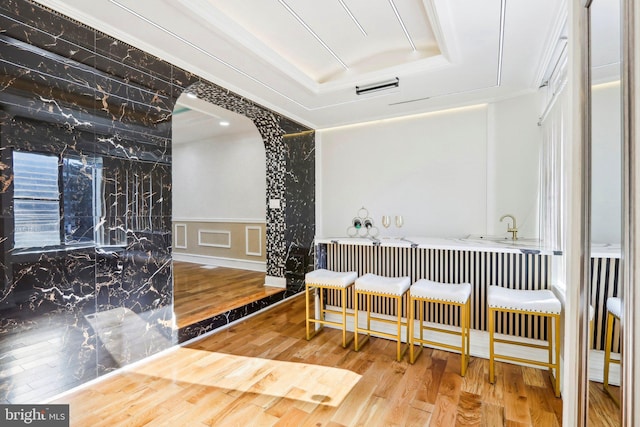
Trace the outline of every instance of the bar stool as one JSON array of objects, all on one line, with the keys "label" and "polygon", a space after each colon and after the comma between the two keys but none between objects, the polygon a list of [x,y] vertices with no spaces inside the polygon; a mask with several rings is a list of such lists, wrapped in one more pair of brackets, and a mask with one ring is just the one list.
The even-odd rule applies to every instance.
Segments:
[{"label": "bar stool", "polygon": [[[470,301],[471,287],[470,283],[452,284],[439,283],[425,279],[419,279],[410,288],[409,333],[410,363],[414,363],[418,355],[422,352],[424,344],[460,351],[461,355],[461,376],[465,376],[470,356],[469,351],[470,313]],[[424,303],[438,303],[458,307],[460,314],[460,332],[452,330],[429,326],[424,323]],[[461,345],[459,346],[425,339],[423,334],[424,330],[453,334],[461,337]],[[415,306],[418,302],[418,318],[419,338],[415,338],[414,326]],[[420,344],[418,352],[414,354],[414,343]]]},{"label": "bar stool", "polygon": [[620,321],[622,312],[621,299],[617,297],[609,297],[606,302],[607,314],[607,321],[606,338],[604,362],[603,389],[619,407],[619,401],[617,397],[612,394],[609,388],[609,371],[611,363],[620,364],[620,360],[616,359],[611,359],[611,349],[613,337],[613,330],[614,322],[616,319]]},{"label": "bar stool", "polygon": [[[393,278],[376,275],[371,273],[368,273],[356,279],[354,288],[355,292],[354,302],[355,324],[354,332],[355,340],[355,351],[359,351],[361,347],[369,338],[372,333],[376,335],[397,340],[397,360],[401,361],[406,349],[401,350],[402,332],[401,334],[402,326],[407,327],[407,336],[408,332],[407,322],[402,320],[402,299],[409,289],[411,284],[410,277],[405,277]],[[396,301],[396,319],[392,320],[378,316],[372,316],[371,309],[371,296],[387,298]],[[358,318],[359,312],[358,304],[360,295],[366,296],[366,302],[367,324],[366,329],[359,326]],[[378,322],[393,324],[397,326],[397,333],[393,334],[371,329],[371,320]],[[366,338],[359,345],[359,332],[363,332],[367,334]]]},{"label": "bar stool", "polygon": [[[342,346],[346,348],[348,344],[346,337],[346,316],[348,315],[346,311],[346,292],[348,288],[352,287],[357,276],[357,272],[337,272],[325,269],[318,269],[305,274],[306,323],[306,339],[309,340],[320,330],[326,325],[341,327],[342,331]],[[324,299],[324,290],[336,290],[340,292],[341,307],[341,311],[326,309]],[[315,311],[312,317],[310,313],[310,290],[316,290],[319,295],[319,303],[315,309],[319,315],[317,318]],[[326,318],[326,313],[337,314],[341,314],[341,322],[328,321]],[[318,329],[311,333],[311,323],[316,323],[322,325]]]},{"label": "bar stool", "polygon": [[[561,303],[551,290],[518,290],[505,288],[498,286],[489,286],[487,296],[489,311],[490,357],[490,383],[495,383],[495,358],[499,359],[531,364],[548,368],[554,383],[554,389],[556,397],[560,397],[560,323]],[[495,325],[495,315],[499,312],[533,315],[547,318],[547,345],[531,344],[508,339],[498,339],[494,337]],[[496,353],[494,348],[495,342],[548,350],[548,362],[542,362],[535,360],[516,357]],[[555,332],[555,340],[552,338]],[[551,328],[553,323],[555,327]]]}]

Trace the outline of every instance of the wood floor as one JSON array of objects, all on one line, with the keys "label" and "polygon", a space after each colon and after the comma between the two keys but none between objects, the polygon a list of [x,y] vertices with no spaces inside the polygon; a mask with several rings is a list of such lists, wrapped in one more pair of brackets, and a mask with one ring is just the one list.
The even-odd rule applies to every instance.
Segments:
[{"label": "wood floor", "polygon": [[[621,427],[621,414],[620,409],[604,391],[601,383],[591,381],[589,384],[589,406],[588,415],[590,427]],[[610,386],[612,392],[620,400],[620,387]]]},{"label": "wood floor", "polygon": [[557,426],[561,424],[562,400],[555,397],[546,371],[497,362],[497,380],[495,385],[488,384],[488,360],[472,357],[466,377],[459,377],[460,355],[426,348],[413,366],[405,358],[402,362],[395,362],[395,343],[374,337],[358,352],[340,347],[340,331],[327,328],[309,342],[304,339],[304,297],[297,296],[250,319],[137,366],[127,368],[120,373],[68,395],[54,403],[70,403],[71,424],[75,426],[209,425],[294,426],[509,426]]},{"label": "wood floor", "polygon": [[283,289],[265,286],[265,273],[222,267],[208,268],[198,264],[174,261],[173,267],[174,279],[174,307],[178,327],[180,328],[214,316],[282,291]]}]

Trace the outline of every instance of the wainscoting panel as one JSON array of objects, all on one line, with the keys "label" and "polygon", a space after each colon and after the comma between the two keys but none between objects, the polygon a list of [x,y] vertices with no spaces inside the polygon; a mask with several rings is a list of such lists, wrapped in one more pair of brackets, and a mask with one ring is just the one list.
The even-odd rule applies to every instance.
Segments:
[{"label": "wainscoting panel", "polygon": [[[263,265],[266,261],[266,225],[264,221],[248,219],[202,219],[192,220],[181,218],[174,221],[175,236],[173,253],[179,257],[189,256],[195,259],[203,257],[207,257],[210,261],[215,259],[234,260],[246,262],[259,262]],[[178,226],[184,227],[184,241],[178,233]],[[185,246],[178,246],[181,242]]]},{"label": "wainscoting panel", "polygon": [[[486,294],[488,285],[497,285],[509,288],[531,290],[550,288],[551,267],[550,256],[531,253],[506,253],[474,251],[352,245],[328,244],[326,252],[326,268],[338,271],[356,271],[359,275],[370,273],[394,277],[409,276],[412,283],[421,278],[447,283],[459,283],[466,282],[472,284],[471,328],[486,331],[487,325]],[[546,326],[544,321],[534,316],[516,315],[501,315],[497,318],[498,332],[536,339],[546,339]],[[431,304],[427,311],[426,321],[459,326],[459,310],[438,304]],[[372,298],[372,310],[380,314],[395,315],[395,305],[382,299]],[[337,294],[328,296],[328,304],[335,304],[339,302]],[[406,299],[403,306],[403,317],[407,312]],[[353,297],[349,294],[348,301],[352,301]],[[360,306],[366,302],[359,301]]]},{"label": "wainscoting panel", "polygon": [[198,229],[198,246],[214,247],[219,248],[231,248],[231,232],[226,230],[220,230]]},{"label": "wainscoting panel", "polygon": [[174,245],[174,249],[188,249],[187,238],[187,225],[183,223],[174,223],[174,236],[175,241]]},{"label": "wainscoting panel", "polygon": [[245,226],[245,254],[249,256],[256,256],[260,257],[263,255],[262,242],[262,233],[263,228],[258,226]]}]

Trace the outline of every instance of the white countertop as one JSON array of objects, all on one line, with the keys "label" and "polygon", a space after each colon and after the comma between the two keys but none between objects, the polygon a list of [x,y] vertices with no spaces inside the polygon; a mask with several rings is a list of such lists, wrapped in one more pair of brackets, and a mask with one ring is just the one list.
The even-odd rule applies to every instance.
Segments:
[{"label": "white countertop", "polygon": [[[562,252],[547,248],[535,239],[519,239],[515,241],[508,238],[496,237],[472,236],[465,238],[451,238],[417,237],[411,236],[409,237],[382,237],[376,238],[354,237],[316,237],[315,244],[333,244],[374,246],[391,247],[408,247],[434,249],[459,250],[469,250],[485,252],[524,253],[537,253],[545,255],[561,255]],[[621,258],[621,248],[619,244],[603,244],[593,243],[591,250],[591,258]]]},{"label": "white countertop", "polygon": [[613,244],[593,243],[591,247],[591,258],[621,258],[621,253],[622,249],[620,244]]},{"label": "white countertop", "polygon": [[522,239],[514,241],[509,239],[473,237],[467,238],[450,238],[418,237],[411,236],[407,237],[385,237],[375,238],[353,237],[316,237],[315,244],[332,244],[357,245],[391,247],[408,247],[434,249],[457,250],[469,250],[487,252],[522,253],[536,253],[549,255],[560,254],[541,245],[538,240],[530,239]]}]

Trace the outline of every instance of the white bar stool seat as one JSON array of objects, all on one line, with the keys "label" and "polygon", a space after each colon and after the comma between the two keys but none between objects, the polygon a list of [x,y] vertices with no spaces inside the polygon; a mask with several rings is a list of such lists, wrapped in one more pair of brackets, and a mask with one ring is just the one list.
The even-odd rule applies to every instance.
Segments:
[{"label": "white bar stool seat", "polygon": [[[405,326],[408,334],[407,322],[402,320],[402,300],[404,296],[408,291],[412,282],[409,277],[400,277],[396,278],[388,277],[368,273],[356,279],[354,288],[355,292],[354,301],[354,307],[355,319],[354,323],[355,351],[359,351],[361,347],[369,338],[373,334],[377,336],[385,337],[395,339],[397,343],[397,360],[401,361],[406,349],[402,350],[402,326]],[[392,320],[378,316],[372,316],[371,296],[387,298],[396,301],[396,319]],[[359,311],[358,307],[360,296],[365,296],[366,302],[367,323],[365,328],[360,327],[358,319]],[[371,329],[371,321],[377,322],[393,324],[397,326],[397,332],[393,334]],[[363,332],[367,335],[363,341],[359,343],[359,333]]]},{"label": "white bar stool seat", "polygon": [[[560,397],[560,315],[562,307],[559,300],[551,290],[520,290],[504,288],[499,286],[489,286],[487,294],[489,313],[488,323],[490,338],[490,383],[495,383],[495,359],[505,360],[536,365],[548,368],[552,378],[556,397]],[[498,339],[494,337],[495,329],[495,315],[499,312],[532,315],[543,317],[547,320],[547,345],[532,344],[508,339]],[[548,362],[542,362],[535,360],[515,357],[503,354],[496,354],[494,347],[496,342],[514,345],[519,345],[548,350]]]},{"label": "white bar stool seat", "polygon": [[619,319],[622,317],[622,302],[620,298],[616,297],[611,297],[607,299],[607,301],[606,305],[608,313],[610,313],[614,316]]},{"label": "white bar stool seat", "polygon": [[611,359],[611,351],[613,339],[614,327],[614,321],[616,320],[620,321],[622,314],[622,302],[620,298],[616,297],[609,297],[606,302],[607,314],[607,324],[605,350],[604,363],[603,386],[604,390],[619,407],[619,399],[609,390],[609,377],[610,365],[611,363],[620,364],[620,359]]},{"label": "white bar stool seat", "polygon": [[[318,269],[305,274],[306,324],[306,339],[309,340],[326,325],[336,326],[342,329],[342,346],[347,347],[348,343],[346,337],[346,317],[350,314],[346,313],[347,289],[352,287],[357,277],[357,272],[338,272],[325,269]],[[326,308],[324,294],[324,290],[334,290],[339,291],[340,295],[341,307],[340,311],[332,310]],[[315,291],[318,298],[317,310],[311,316],[311,306],[310,297],[311,291]],[[341,315],[341,322],[328,321],[326,318],[326,313],[337,314]],[[317,330],[311,331],[311,322],[321,325]],[[320,316],[315,316],[317,311]]]},{"label": "white bar stool seat", "polygon": [[[414,363],[417,357],[422,351],[424,344],[460,351],[461,355],[461,376],[465,375],[469,360],[470,304],[471,284],[467,283],[455,284],[446,284],[424,279],[420,279],[413,284],[410,289],[409,339],[410,351],[410,363]],[[438,303],[458,307],[460,311],[460,332],[452,330],[429,326],[424,323],[424,303]],[[445,343],[424,339],[424,330],[453,334],[461,337],[461,345],[457,346]],[[414,336],[415,308],[416,303],[418,307],[418,318],[419,338]],[[418,352],[414,354],[414,344],[420,344]]]}]

